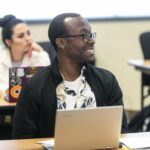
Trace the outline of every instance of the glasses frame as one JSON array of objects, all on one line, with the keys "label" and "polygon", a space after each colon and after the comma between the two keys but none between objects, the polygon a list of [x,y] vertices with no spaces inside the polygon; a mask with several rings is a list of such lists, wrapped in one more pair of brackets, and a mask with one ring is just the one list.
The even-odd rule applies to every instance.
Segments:
[{"label": "glasses frame", "polygon": [[91,39],[95,41],[96,37],[96,32],[91,32],[93,33],[86,33],[78,35],[63,35],[59,37],[62,38],[69,38],[78,37],[82,37],[84,42],[87,42],[91,40]]}]

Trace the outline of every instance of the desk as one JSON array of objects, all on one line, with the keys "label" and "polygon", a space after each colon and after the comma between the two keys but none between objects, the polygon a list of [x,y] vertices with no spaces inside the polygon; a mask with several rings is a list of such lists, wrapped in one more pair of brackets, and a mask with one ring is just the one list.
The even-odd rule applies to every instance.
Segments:
[{"label": "desk", "polygon": [[1,140],[0,143],[0,150],[44,150],[44,149],[41,144],[38,144],[37,142],[45,140],[48,140],[48,138],[42,138],[37,139],[29,139],[13,140]]},{"label": "desk", "polygon": [[[49,140],[51,138],[39,138],[35,139],[29,139],[13,140],[0,140],[0,150],[44,150],[44,149],[41,144],[38,144],[37,142]],[[135,137],[150,137],[150,132],[143,132],[139,133],[135,133],[123,134],[120,136],[126,138]],[[115,149],[118,150],[129,150],[125,147],[121,148]]]},{"label": "desk", "polygon": [[10,103],[5,100],[0,100],[0,115],[4,115],[13,114],[15,109],[16,103]]},{"label": "desk", "polygon": [[0,109],[3,108],[8,108],[13,107],[13,109],[16,105],[17,104],[13,102],[13,103],[8,102],[5,100],[0,100]]},{"label": "desk", "polygon": [[150,90],[147,91],[147,94],[145,94],[144,90],[144,86],[149,86],[150,88],[150,60],[134,59],[130,59],[129,61],[128,59],[128,64],[134,66],[135,69],[141,72],[141,109],[145,108],[144,107],[144,99],[148,97],[149,95],[150,97]]},{"label": "desk", "polygon": [[[0,150],[44,150],[44,149],[41,144],[39,144],[36,142],[47,140],[49,140],[49,138],[41,138],[37,139],[30,139],[14,140],[1,140],[0,143]],[[128,150],[125,148],[119,148],[116,150]]]},{"label": "desk", "polygon": [[136,67],[134,68],[146,74],[150,75],[150,60],[135,59],[134,59],[130,59],[129,61],[128,59],[128,64],[134,66],[132,67]]},{"label": "desk", "polygon": [[[36,139],[29,139],[13,140],[0,140],[0,150],[44,150],[44,149],[41,144],[38,144],[38,142],[43,141],[49,140],[51,138],[38,138]],[[124,138],[129,138],[133,137],[134,139],[134,137],[139,138],[150,137],[150,132],[143,132],[139,133],[135,133],[123,134],[120,136]],[[129,150],[125,147],[120,148],[116,149],[117,150]],[[113,150],[115,150],[114,148]]]}]

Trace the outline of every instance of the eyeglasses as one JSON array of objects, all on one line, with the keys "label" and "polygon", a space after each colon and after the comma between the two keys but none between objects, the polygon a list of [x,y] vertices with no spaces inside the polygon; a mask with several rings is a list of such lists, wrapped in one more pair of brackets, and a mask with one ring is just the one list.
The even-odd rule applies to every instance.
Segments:
[{"label": "eyeglasses", "polygon": [[96,32],[92,32],[94,33],[86,33],[79,35],[63,35],[59,37],[61,38],[65,38],[78,37],[83,37],[84,42],[89,42],[87,41],[94,40],[95,42],[96,36]]}]

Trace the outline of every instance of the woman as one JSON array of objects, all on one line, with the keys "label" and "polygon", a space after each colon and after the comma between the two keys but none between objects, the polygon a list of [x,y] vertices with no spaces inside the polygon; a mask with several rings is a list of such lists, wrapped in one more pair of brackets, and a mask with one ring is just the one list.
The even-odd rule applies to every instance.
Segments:
[{"label": "woman", "polygon": [[50,59],[47,53],[43,50],[41,46],[36,43],[32,41],[31,34],[29,28],[26,23],[22,20],[16,18],[15,16],[11,15],[8,15],[4,16],[0,21],[0,25],[2,28],[2,40],[4,44],[6,47],[6,49],[1,49],[0,52],[0,91],[5,95],[6,90],[8,89],[9,83],[9,68],[12,67],[25,67],[32,66],[30,67],[41,66],[45,66],[50,65]]}]

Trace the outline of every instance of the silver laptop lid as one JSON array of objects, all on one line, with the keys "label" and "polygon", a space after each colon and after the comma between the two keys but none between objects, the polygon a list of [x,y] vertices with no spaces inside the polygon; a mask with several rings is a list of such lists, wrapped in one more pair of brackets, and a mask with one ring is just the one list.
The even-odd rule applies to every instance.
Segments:
[{"label": "silver laptop lid", "polygon": [[55,144],[54,148],[55,150],[62,149],[60,150],[66,149],[64,150],[81,149],[101,149],[110,147],[111,148],[117,148],[119,145],[119,141],[121,130],[122,118],[123,110],[123,106],[111,106],[107,107],[87,108],[84,109],[66,110],[57,110],[55,129]]}]

